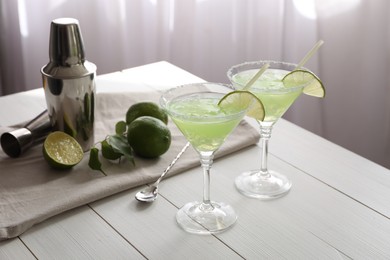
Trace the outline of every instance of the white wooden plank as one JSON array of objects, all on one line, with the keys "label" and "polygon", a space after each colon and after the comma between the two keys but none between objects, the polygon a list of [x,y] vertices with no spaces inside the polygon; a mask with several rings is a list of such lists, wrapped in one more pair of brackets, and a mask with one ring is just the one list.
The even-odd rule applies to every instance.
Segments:
[{"label": "white wooden plank", "polygon": [[14,238],[14,239],[3,241],[0,242],[0,259],[4,260],[23,259],[36,259],[34,256],[28,249],[19,239],[20,238]]},{"label": "white wooden plank", "polygon": [[[212,198],[230,203],[236,210],[239,215],[238,223],[230,230],[219,235],[219,238],[245,258],[254,259],[259,257],[272,258],[291,258],[296,259],[307,258],[311,259],[315,258],[336,259],[345,257],[383,259],[390,258],[390,221],[385,217],[304,173],[298,169],[278,159],[271,155],[269,165],[275,169],[285,172],[293,181],[293,188],[288,195],[277,200],[263,201],[244,197],[235,190],[233,182],[238,173],[244,169],[258,168],[260,147],[254,147],[216,161],[212,178]],[[168,200],[178,206],[188,201],[201,198],[202,177],[200,170],[195,169],[186,174],[176,176],[162,183],[160,191]]]},{"label": "white wooden plank", "polygon": [[270,143],[270,152],[298,167],[307,173],[340,191],[390,218],[390,170],[349,151],[341,147],[315,135],[285,120],[282,120],[275,125],[274,133]]},{"label": "white wooden plank", "polygon": [[0,112],[0,126],[7,126],[12,125],[31,120],[44,110],[46,109],[46,104],[42,87],[37,89],[31,90],[10,95],[0,97],[0,107],[2,108]]},{"label": "white wooden plank", "polygon": [[[212,173],[212,180],[211,199],[218,201],[223,201],[231,204],[235,209],[239,216],[237,224],[231,229],[218,235],[219,238],[245,258],[248,259],[271,258],[291,258],[293,259],[322,257],[331,258],[339,255],[334,249],[306,231],[290,226],[284,222],[278,223],[278,219],[272,219],[273,214],[265,213],[259,204],[259,200],[248,199],[237,192],[234,187],[232,175],[237,176],[238,170],[232,173],[230,172],[234,169],[242,169],[243,165],[250,166],[247,160],[241,157],[241,160],[230,155],[229,157],[216,161]],[[201,168],[192,170],[187,174],[177,176],[164,182],[161,187],[161,194],[175,204],[180,205],[193,200],[201,200],[202,192],[202,177]],[[226,160],[230,160],[229,165],[224,165]],[[246,149],[251,152],[252,155],[254,149]]]},{"label": "white wooden plank", "polygon": [[83,206],[59,215],[33,227],[20,237],[25,244],[34,254],[39,259],[113,259],[144,259],[144,257],[137,251],[91,209],[87,206]]},{"label": "white wooden plank", "polygon": [[135,189],[130,191],[121,193],[107,198],[91,204],[95,211],[107,221],[149,259],[241,259],[241,257],[227,247],[213,236],[203,236],[191,235],[181,230],[177,225],[175,219],[176,208],[161,197],[155,203],[147,204],[138,202],[134,199],[134,195],[139,190]]},{"label": "white wooden plank", "polygon": [[124,77],[126,77],[129,82],[141,82],[149,85],[155,89],[160,91],[174,87],[179,85],[197,82],[203,82],[204,80],[174,65],[164,61],[162,61],[142,66],[133,68],[122,71]]},{"label": "white wooden plank", "polygon": [[148,86],[143,83],[130,83],[126,81],[114,80],[110,79],[98,78],[97,81],[97,93],[105,92],[114,93],[121,92],[119,93],[128,92],[144,92],[149,90],[153,90],[154,89]]}]

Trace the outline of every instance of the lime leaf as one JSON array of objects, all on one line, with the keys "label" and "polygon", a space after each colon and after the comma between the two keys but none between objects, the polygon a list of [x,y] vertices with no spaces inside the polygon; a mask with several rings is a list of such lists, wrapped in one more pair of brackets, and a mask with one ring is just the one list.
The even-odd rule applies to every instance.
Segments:
[{"label": "lime leaf", "polygon": [[119,159],[122,155],[122,153],[116,152],[113,148],[108,142],[107,140],[103,140],[101,143],[102,154],[104,158],[108,159],[109,160],[115,160]]},{"label": "lime leaf", "polygon": [[115,126],[115,130],[116,134],[121,135],[122,135],[126,132],[127,126],[126,122],[124,121],[120,121],[118,122],[117,122]]},{"label": "lime leaf", "polygon": [[98,170],[102,172],[105,176],[107,174],[101,169],[102,165],[99,159],[99,149],[95,147],[92,147],[90,151],[90,156],[88,164],[90,168],[94,170]]},{"label": "lime leaf", "polygon": [[322,82],[321,81],[315,74],[309,71],[305,70],[298,69],[298,70],[291,71],[290,73],[286,74],[282,80],[285,87],[293,87],[307,84],[306,85],[303,90],[304,94],[316,97],[320,97],[321,98],[325,97],[325,89]]},{"label": "lime leaf", "polygon": [[247,116],[254,118],[260,121],[264,120],[265,114],[264,106],[260,100],[252,93],[248,91],[242,90],[237,90],[228,93],[220,100],[218,104],[222,109],[227,110],[232,110],[232,109],[240,111],[241,110],[247,110],[246,113]]},{"label": "lime leaf", "polygon": [[111,146],[113,150],[114,151],[121,154],[131,162],[135,165],[134,156],[133,158],[133,153],[132,149],[127,140],[127,137],[123,135],[111,135],[107,137],[107,141]]}]

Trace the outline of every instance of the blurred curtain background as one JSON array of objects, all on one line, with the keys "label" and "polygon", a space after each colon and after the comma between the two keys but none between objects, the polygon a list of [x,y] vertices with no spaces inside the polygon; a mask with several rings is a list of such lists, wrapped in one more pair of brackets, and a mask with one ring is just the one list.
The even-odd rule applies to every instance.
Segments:
[{"label": "blurred curtain background", "polygon": [[40,68],[48,62],[48,47],[50,20],[61,17],[73,17],[79,20],[86,48],[87,58],[98,66],[98,75],[161,60],[166,60],[209,81],[227,82],[226,71],[232,65],[250,60],[271,59],[297,63],[320,38],[326,41],[318,54],[305,65],[321,76],[327,90],[327,97],[323,100],[303,95],[286,114],[285,118],[325,138],[389,168],[390,162],[390,1],[384,0],[167,0],[0,0],[0,96],[41,86]]}]

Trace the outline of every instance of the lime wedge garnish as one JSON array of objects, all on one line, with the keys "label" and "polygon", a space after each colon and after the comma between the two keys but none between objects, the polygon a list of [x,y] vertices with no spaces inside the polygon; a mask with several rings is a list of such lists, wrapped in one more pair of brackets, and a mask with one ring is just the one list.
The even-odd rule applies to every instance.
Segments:
[{"label": "lime wedge garnish", "polygon": [[247,116],[254,118],[260,121],[264,120],[265,114],[264,106],[260,100],[252,93],[248,91],[241,90],[237,90],[228,93],[220,100],[218,104],[221,108],[226,110],[230,109],[239,110],[247,110],[246,113]]},{"label": "lime wedge garnish", "polygon": [[320,79],[313,73],[309,71],[299,69],[297,70],[291,71],[290,73],[286,74],[282,80],[284,84],[284,86],[289,87],[293,87],[302,85],[307,84],[304,88],[303,91],[304,94],[308,95],[322,98],[325,97],[325,89]]},{"label": "lime wedge garnish", "polygon": [[53,167],[59,169],[68,169],[79,163],[82,159],[84,155],[83,150],[79,143],[72,137],[64,132],[57,131],[49,134],[46,138],[43,145],[43,151],[44,157],[49,164]]}]

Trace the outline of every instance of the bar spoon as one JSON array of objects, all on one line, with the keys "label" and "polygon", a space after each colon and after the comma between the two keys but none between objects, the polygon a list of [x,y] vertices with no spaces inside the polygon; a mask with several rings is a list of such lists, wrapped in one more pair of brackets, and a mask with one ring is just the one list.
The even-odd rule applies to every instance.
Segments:
[{"label": "bar spoon", "polygon": [[158,186],[160,182],[163,178],[170,170],[181,156],[186,151],[190,144],[188,141],[186,144],[173,160],[163,172],[159,178],[155,182],[144,189],[136,193],[135,197],[138,201],[143,202],[151,202],[155,201],[158,195]]}]

